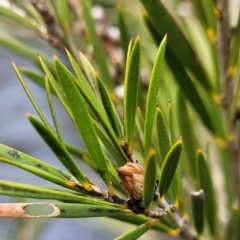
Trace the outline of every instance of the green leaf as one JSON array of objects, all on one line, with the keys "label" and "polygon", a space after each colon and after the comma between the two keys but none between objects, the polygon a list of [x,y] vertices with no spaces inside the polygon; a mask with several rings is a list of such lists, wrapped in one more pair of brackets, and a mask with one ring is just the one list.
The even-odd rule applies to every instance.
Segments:
[{"label": "green leaf", "polygon": [[239,207],[235,205],[234,204],[230,210],[230,214],[229,219],[227,224],[226,229],[224,236],[224,239],[239,239],[240,237],[240,233],[238,229],[239,229],[240,220],[240,216]]},{"label": "green leaf", "polygon": [[2,144],[0,144],[0,157],[10,160],[12,163],[10,164],[13,164],[14,161],[18,163],[16,164],[23,165],[24,165],[37,168],[37,169],[45,171],[45,172],[50,174],[65,181],[66,180],[70,180],[71,176],[71,175],[60,170],[42,161],[32,157],[17,150]]},{"label": "green leaf", "polygon": [[[82,71],[79,65],[76,61],[75,59],[67,49],[66,51],[67,55],[72,66],[76,75],[77,82],[87,93],[87,94],[92,101],[95,99],[94,104],[97,104],[97,107],[103,107],[101,106],[100,105],[100,99],[99,92],[97,86],[95,75],[95,71],[93,68],[91,64],[81,52],[80,55],[81,62],[83,66],[83,69]],[[85,74],[83,74],[83,70],[84,71]],[[97,100],[96,98],[97,96]]]},{"label": "green leaf", "polygon": [[[168,38],[167,49],[169,49],[174,57],[179,63],[183,68],[189,68],[201,85],[209,92],[211,91],[211,87],[208,79],[200,63],[196,64],[197,57],[193,49],[190,44],[185,37],[181,28],[176,22],[162,2],[157,0],[150,1],[146,0],[141,0],[147,12],[148,13],[144,13],[149,19],[151,26],[151,30],[153,29],[158,34],[160,39],[163,38],[166,33],[168,34]],[[156,43],[159,44],[159,42]]]},{"label": "green leaf", "polygon": [[[202,99],[195,85],[192,81],[188,74],[176,57],[174,55],[170,48],[167,47],[167,49],[165,55],[166,60],[172,71],[178,84],[179,84],[180,88],[186,97],[190,102],[193,108],[194,108],[201,118],[204,124],[211,132],[215,133],[215,130],[214,125],[212,122],[211,115],[207,107],[205,99]],[[153,37],[157,44],[160,42],[161,38],[158,34],[153,28],[149,19],[145,15],[145,19],[146,23],[151,30]],[[209,101],[211,96],[207,95],[205,95],[205,97],[209,97]]]},{"label": "green leaf", "polygon": [[214,1],[209,2],[208,0],[199,1],[197,0],[192,0],[192,4],[193,4],[198,14],[198,17],[201,19],[206,31],[212,30],[213,33],[212,34],[216,35],[217,20],[215,14],[214,15],[214,10],[215,6],[214,5]]},{"label": "green leaf", "polygon": [[139,75],[140,53],[140,36],[138,36],[135,41],[132,47],[131,48],[131,43],[130,46],[131,50],[129,50],[125,75],[124,88],[124,129],[127,143],[129,148],[129,153],[131,154],[132,153],[133,143],[133,138],[135,123],[135,119],[137,103],[138,97],[139,79]]},{"label": "green leaf", "polygon": [[15,22],[20,24],[34,31],[35,31],[40,34],[44,32],[41,32],[42,26],[38,25],[34,19],[32,19],[23,12],[20,13],[21,10],[22,12],[22,9],[16,9],[16,7],[15,6],[15,10],[10,8],[5,7],[1,5],[0,6],[0,15],[3,16],[4,16],[14,21]]},{"label": "green leaf", "polygon": [[117,240],[126,240],[137,239],[141,236],[148,230],[154,226],[158,221],[157,219],[153,219],[148,222],[143,224],[132,230],[127,232],[120,236],[114,239]]},{"label": "green leaf", "polygon": [[99,37],[96,31],[94,23],[90,13],[91,13],[91,8],[90,3],[89,1],[81,0],[83,16],[84,16],[85,23],[87,27],[87,31],[89,35],[94,52],[94,56],[101,70],[102,75],[108,88],[112,90],[113,88],[113,82],[111,78],[106,59],[106,55],[104,52],[104,50]]},{"label": "green leaf", "polygon": [[[84,78],[85,76],[87,80],[96,96],[97,96],[99,100],[101,99],[99,93],[99,91],[97,85],[95,76],[95,72],[96,72],[92,65],[84,54],[80,52],[80,62],[83,67],[84,74]],[[88,90],[87,85],[83,79],[83,77],[79,75],[79,74],[76,70],[76,66],[74,69],[77,75],[78,76],[81,83],[81,84],[85,84],[83,86]],[[79,70],[79,67],[78,68]]]},{"label": "green leaf", "polygon": [[153,122],[154,122],[155,108],[157,100],[157,96],[160,84],[160,78],[164,60],[165,48],[166,46],[167,36],[165,36],[160,45],[155,59],[154,64],[151,75],[148,92],[147,96],[146,111],[145,117],[144,134],[144,155],[148,154],[149,148],[150,150],[152,132]]},{"label": "green leaf", "polygon": [[[87,61],[83,55],[81,59],[85,59],[84,62],[86,62],[86,67],[91,70],[88,71],[91,76],[92,81],[94,79],[92,83],[94,86],[95,91],[92,89],[86,79],[81,70],[74,59],[68,51],[67,50],[67,54],[75,72],[77,76],[76,82],[82,95],[87,103],[93,111],[104,128],[107,134],[112,141],[116,149],[119,153],[121,157],[119,159],[122,163],[123,164],[127,161],[127,157],[122,148],[122,147],[119,145],[123,143],[120,140],[120,144],[116,137],[116,135],[111,126],[106,113],[101,102],[101,98],[98,90],[94,71],[92,68],[91,64]],[[116,123],[119,124],[119,128],[119,129],[123,128],[120,125],[121,124],[119,118]],[[97,91],[98,93],[95,92]]]},{"label": "green leaf", "polygon": [[164,160],[171,147],[171,145],[169,135],[167,128],[166,122],[163,114],[159,106],[157,106],[156,116],[156,120],[157,134],[159,147],[161,155],[161,159]]},{"label": "green leaf", "polygon": [[47,144],[62,163],[73,175],[83,186],[86,190],[91,191],[91,187],[86,177],[78,167],[68,152],[65,147],[53,133],[53,132],[48,129],[38,120],[29,114],[27,114],[27,116],[30,121],[39,134]]},{"label": "green leaf", "polygon": [[193,118],[194,117],[189,114],[191,113],[187,107],[187,103],[185,98],[184,98],[179,89],[177,98],[177,110],[179,126],[180,130],[180,134],[184,140],[183,147],[184,151],[183,166],[193,179],[196,179],[196,151],[199,144],[194,132],[194,127],[193,123],[195,122]]},{"label": "green leaf", "polygon": [[238,21],[236,26],[235,26],[233,35],[231,41],[230,59],[229,60],[228,77],[229,79],[233,78],[236,73],[238,67],[237,64],[239,60],[238,50],[240,47],[240,19],[238,16]]},{"label": "green leaf", "polygon": [[209,228],[211,233],[214,238],[218,236],[217,227],[217,208],[214,190],[213,184],[210,171],[209,166],[205,158],[201,149],[198,149],[197,154],[197,168],[198,178],[200,186],[204,191],[205,201],[205,214]]},{"label": "green leaf", "polygon": [[150,205],[153,200],[156,189],[156,179],[157,171],[155,157],[155,150],[151,148],[147,156],[147,157],[144,161],[144,176],[143,195],[143,199],[144,207],[146,208]]},{"label": "green leaf", "polygon": [[61,142],[63,142],[62,136],[61,133],[58,122],[54,106],[52,98],[52,94],[51,93],[49,81],[47,75],[45,78],[45,83],[47,95],[49,106],[51,113],[54,124],[56,131],[58,137]]},{"label": "green leaf", "polygon": [[63,190],[44,187],[37,186],[33,185],[14,182],[0,180],[0,194],[10,196],[22,197],[26,198],[45,199],[57,200],[66,202],[77,203],[96,205],[103,206],[115,207],[116,209],[120,207],[120,205],[108,202],[107,201],[96,198],[84,196],[74,192]]},{"label": "green leaf", "polygon": [[[232,103],[230,109],[228,124],[227,123],[228,129],[228,135],[230,135],[233,128],[236,120],[236,116],[238,109],[239,96],[240,90],[240,73],[238,73],[238,76],[235,83],[235,87]],[[239,27],[240,29],[240,26]]]},{"label": "green leaf", "polygon": [[20,72],[22,74],[29,78],[29,79],[38,85],[44,88],[45,88],[45,84],[44,77],[42,73],[38,73],[36,70],[32,70],[26,67],[24,67],[20,66],[19,68],[18,66],[18,69]]},{"label": "green leaf", "polygon": [[94,163],[87,152],[85,151],[87,150],[84,150],[76,146],[66,143],[65,144],[66,148],[70,154],[74,156],[88,164],[92,169],[96,170],[96,167]]},{"label": "green leaf", "polygon": [[95,73],[97,84],[99,91],[100,96],[101,96],[102,103],[106,112],[111,125],[115,133],[118,140],[119,142],[124,141],[124,135],[123,126],[119,116],[107,91],[107,90],[102,81],[97,73]]},{"label": "green leaf", "polygon": [[[148,223],[147,222],[152,219],[143,215],[131,216],[125,216],[123,215],[119,217],[115,217],[115,219],[118,219],[122,221],[131,223],[136,225],[140,225],[144,223]],[[179,234],[178,229],[173,229],[166,225],[161,222],[159,222],[155,225],[154,225],[153,229],[155,229],[162,232],[167,233],[171,235],[176,236]]]},{"label": "green leaf", "polygon": [[166,194],[170,186],[176,171],[178,164],[182,148],[182,139],[179,139],[171,148],[166,156],[166,157],[163,163],[160,173],[160,185],[159,183],[160,196],[162,196]]},{"label": "green leaf", "polygon": [[[34,203],[6,203],[0,204],[0,209],[4,209],[1,213],[1,217],[21,218],[25,218],[25,219],[29,218],[33,219],[34,218],[70,218],[103,217],[107,217],[112,216],[110,217],[125,215],[129,215],[129,210],[122,210],[111,207],[108,207],[96,205],[83,204],[59,203],[36,202]],[[41,215],[37,214],[39,207],[41,210]],[[44,215],[46,209],[49,213]],[[9,211],[8,209],[9,208],[13,211]],[[51,207],[51,213],[49,208]]]},{"label": "green leaf", "polygon": [[[63,187],[68,188],[72,190],[86,194],[86,192],[83,188],[80,188],[79,184],[77,185],[74,181],[73,182],[69,176],[69,179],[63,179],[63,174],[59,169],[58,175],[60,176],[56,176],[48,172],[48,168],[41,166],[39,163],[34,166],[29,165],[27,164],[23,164],[22,162],[14,160],[10,160],[9,158],[0,157],[0,162],[4,162],[5,163],[10,164],[17,167],[29,172],[46,180],[59,185]],[[16,155],[16,151],[12,153]],[[66,172],[65,175],[67,175]]]},{"label": "green leaf", "polygon": [[168,100],[168,116],[169,128],[171,139],[170,137],[171,141],[170,141],[171,143],[175,142],[176,138],[175,129],[175,127],[173,116],[172,104],[170,100]]},{"label": "green leaf", "polygon": [[85,102],[78,90],[74,79],[70,72],[66,68],[59,60],[55,57],[54,61],[58,76],[63,88],[66,95],[73,117],[75,123],[78,131],[81,136],[86,147],[90,155],[96,166],[99,173],[106,183],[109,188],[111,187],[110,184],[109,165],[113,165],[108,161],[102,149],[98,139],[90,116]]},{"label": "green leaf", "polygon": [[128,45],[131,38],[130,37],[128,31],[123,14],[122,8],[121,5],[117,5],[117,21],[121,36],[120,41],[121,41],[121,45],[123,49],[125,55],[125,59],[127,57]]},{"label": "green leaf", "polygon": [[59,12],[59,16],[62,28],[65,34],[67,34],[69,32],[70,26],[70,20],[69,5],[67,0],[60,0],[58,4],[59,4],[58,8]]},{"label": "green leaf", "polygon": [[191,192],[192,208],[193,216],[195,227],[199,235],[201,235],[203,231],[204,223],[204,194],[203,190],[201,190],[197,192]]},{"label": "green leaf", "polygon": [[[122,149],[119,144],[119,149],[116,149],[115,145],[114,144],[106,133],[102,129],[99,125],[98,123],[94,122],[94,126],[97,134],[99,138],[105,147],[108,152],[109,153],[110,153],[113,158],[119,166],[121,166],[125,164],[127,160],[127,158],[125,154],[124,154]],[[124,155],[124,158],[123,156],[121,153],[121,151]]]},{"label": "green leaf", "polygon": [[43,69],[47,76],[58,98],[66,111],[72,120],[74,121],[73,118],[72,113],[69,106],[68,105],[66,98],[66,97],[63,91],[60,87],[58,83],[55,79],[50,71],[44,61],[40,56],[39,59],[39,60]]},{"label": "green leaf", "polygon": [[142,112],[140,106],[137,106],[136,111],[136,136],[138,141],[139,147],[141,151],[141,154],[144,155],[144,117]]},{"label": "green leaf", "polygon": [[36,111],[43,122],[47,128],[51,131],[52,131],[52,129],[50,125],[44,115],[41,110],[38,106],[36,102],[33,97],[28,88],[19,71],[19,70],[15,64],[16,63],[12,63],[13,65],[14,70],[23,88],[31,102]]},{"label": "green leaf", "polygon": [[[21,56],[29,61],[30,61],[37,66],[40,67],[40,66],[37,55],[38,54],[37,50],[36,50],[30,46],[19,41],[14,38],[8,36],[8,37],[1,35],[0,38],[0,45],[12,52],[16,54]],[[53,71],[54,68],[52,63],[48,60],[48,58],[43,56],[43,58],[50,71]]]}]

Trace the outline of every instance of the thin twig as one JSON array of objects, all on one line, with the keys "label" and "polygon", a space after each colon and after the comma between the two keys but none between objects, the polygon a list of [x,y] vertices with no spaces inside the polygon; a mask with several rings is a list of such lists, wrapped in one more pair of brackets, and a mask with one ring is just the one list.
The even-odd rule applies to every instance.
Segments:
[{"label": "thin twig", "polygon": [[41,37],[46,41],[49,42],[50,45],[62,51],[65,51],[65,46],[63,38],[61,32],[54,16],[51,12],[46,3],[45,0],[30,0],[31,3],[37,11],[38,11],[45,23],[47,28],[47,34],[43,34]]},{"label": "thin twig", "polygon": [[197,239],[197,235],[196,234],[190,227],[187,221],[182,217],[167,203],[165,199],[158,199],[157,202],[158,206],[164,209],[171,220],[175,226],[180,228],[180,234],[185,238],[191,240],[195,240]]},{"label": "thin twig", "polygon": [[[219,56],[220,64],[221,76],[223,83],[223,106],[225,114],[226,122],[230,122],[230,116],[231,106],[233,101],[234,91],[234,83],[233,79],[229,77],[228,73],[230,53],[230,43],[231,37],[229,23],[229,10],[228,6],[229,2],[228,0],[218,0],[217,3],[218,10],[220,11],[220,17],[218,23],[218,32],[217,39]],[[238,190],[240,182],[239,165],[238,149],[236,149],[236,144],[232,142],[228,144],[227,150],[230,161],[230,168],[232,179],[232,191],[233,195],[237,200],[238,196]]]}]

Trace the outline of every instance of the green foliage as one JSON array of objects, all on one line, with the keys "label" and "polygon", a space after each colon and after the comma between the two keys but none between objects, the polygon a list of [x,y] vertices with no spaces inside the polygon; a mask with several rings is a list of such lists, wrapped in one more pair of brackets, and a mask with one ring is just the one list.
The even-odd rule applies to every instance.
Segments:
[{"label": "green foliage", "polygon": [[[40,35],[47,43],[62,53],[65,59],[61,60],[55,54],[51,60],[20,40],[4,35],[0,36],[0,45],[25,58],[36,66],[37,71],[12,63],[15,73],[37,113],[40,120],[28,113],[27,117],[40,136],[60,161],[66,167],[67,172],[61,171],[41,160],[32,157],[8,146],[0,144],[0,161],[22,169],[61,187],[57,189],[0,180],[0,194],[18,197],[60,201],[64,203],[43,203],[11,204],[11,208],[21,209],[21,215],[7,212],[5,205],[0,204],[0,208],[4,210],[1,216],[32,218],[64,218],[107,217],[134,224],[138,226],[115,239],[137,239],[151,228],[174,236],[179,235],[186,239],[210,238],[215,239],[238,239],[240,193],[239,189],[240,175],[235,169],[239,169],[239,115],[240,97],[239,45],[240,19],[232,36],[228,37],[230,25],[225,17],[228,8],[218,10],[215,1],[193,1],[182,3],[178,0],[179,13],[159,0],[141,0],[142,8],[142,20],[133,17],[141,8],[136,7],[131,13],[125,10],[130,2],[114,7],[114,1],[109,1],[109,11],[117,14],[117,26],[121,36],[117,39],[108,32],[109,26],[108,18],[100,19],[91,15],[91,1],[76,1],[74,7],[72,1],[62,0],[57,1],[49,0],[38,5],[34,3],[30,11],[27,5],[21,10],[25,13],[20,15],[16,8],[0,6],[0,13],[4,16]],[[76,133],[84,144],[84,150],[66,143],[62,134],[52,96],[55,95],[76,127]],[[46,90],[54,128],[39,107],[27,86],[24,77],[27,77]],[[82,160],[92,168],[94,172],[102,178],[106,186],[102,189],[88,177],[88,173],[79,168],[76,161]],[[27,206],[52,206],[52,213],[48,215],[31,215],[26,212]],[[80,21],[82,29],[80,33],[75,27]],[[186,12],[181,12],[181,7],[191,6]],[[123,96],[117,91],[121,87],[125,90]],[[222,24],[228,24],[227,35]],[[134,33],[136,27],[140,33],[136,38]],[[217,49],[216,38],[219,44]]]}]

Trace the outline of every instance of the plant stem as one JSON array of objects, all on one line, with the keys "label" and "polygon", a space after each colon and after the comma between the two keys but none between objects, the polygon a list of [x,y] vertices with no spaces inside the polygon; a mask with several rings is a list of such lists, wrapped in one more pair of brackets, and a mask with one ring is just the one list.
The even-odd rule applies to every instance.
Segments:
[{"label": "plant stem", "polygon": [[[229,0],[218,0],[217,3],[218,10],[220,11],[221,15],[218,22],[218,34],[217,39],[221,73],[223,94],[223,106],[225,114],[226,122],[227,124],[230,119],[231,106],[233,101],[234,89],[233,78],[229,77],[228,72],[230,52],[230,40],[231,40],[229,24],[229,10],[228,6]],[[238,190],[240,182],[239,165],[239,155],[238,157],[235,141],[228,144],[227,150],[230,161],[230,170],[232,178],[232,191],[234,199],[238,199]]]},{"label": "plant stem", "polygon": [[178,213],[174,211],[170,205],[169,205],[165,199],[158,199],[158,201],[157,203],[159,207],[164,207],[165,211],[166,211],[169,218],[170,218],[174,225],[180,229],[180,234],[186,239],[192,240],[196,240],[197,238],[196,233],[194,233],[192,229],[190,227],[188,223],[185,219],[180,216],[179,215]]}]

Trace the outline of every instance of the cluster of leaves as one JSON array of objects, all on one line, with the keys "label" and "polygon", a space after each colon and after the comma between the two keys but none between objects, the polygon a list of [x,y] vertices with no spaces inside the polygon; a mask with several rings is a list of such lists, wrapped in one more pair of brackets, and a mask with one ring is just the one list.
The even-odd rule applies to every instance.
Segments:
[{"label": "cluster of leaves", "polygon": [[[124,15],[128,13],[118,5],[117,9],[118,17],[117,21],[121,36],[120,43],[97,31],[96,26],[100,22],[93,22],[90,1],[31,1],[31,5],[23,6],[22,12],[14,5],[0,6],[0,14],[32,30],[54,47],[65,53],[71,66],[72,72],[54,55],[52,61],[43,56],[37,56],[36,50],[15,39],[0,35],[1,45],[33,62],[40,70],[34,71],[25,67],[13,66],[19,80],[38,114],[40,120],[28,113],[26,115],[32,125],[69,172],[60,171],[47,163],[4,145],[0,143],[0,161],[19,167],[66,189],[62,190],[0,180],[0,194],[22,197],[59,200],[65,203],[49,203],[53,207],[53,213],[49,215],[34,216],[25,213],[26,207],[33,204],[10,205],[16,208],[16,215],[8,215],[8,203],[4,216],[17,217],[69,217],[76,218],[104,216],[140,225],[135,229],[122,235],[117,239],[135,239],[143,234],[150,228],[173,235],[182,235],[188,239],[195,239],[203,235],[218,239],[239,239],[239,234],[237,229],[240,218],[238,206],[232,204],[239,201],[239,191],[230,180],[230,171],[228,162],[237,163],[231,156],[231,152],[237,150],[228,148],[229,138],[236,126],[236,114],[240,87],[238,75],[239,26],[239,22],[229,44],[228,72],[219,62],[216,44],[217,22],[221,14],[212,1],[190,1],[197,15],[192,15],[190,9],[186,17],[170,14],[163,2],[142,0],[144,26],[150,33],[158,48],[149,79],[146,83],[140,73],[140,36],[129,42],[130,36]],[[57,96],[75,126],[85,146],[84,150],[65,142],[62,136],[51,95]],[[28,89],[23,75],[45,88],[47,95],[55,129],[50,125]],[[73,160],[74,155],[91,166],[104,180],[107,190],[103,190],[89,179]],[[212,154],[218,155],[212,159],[219,167],[224,185],[214,190],[213,168],[208,160]],[[117,61],[111,56],[118,46],[125,54],[124,61]],[[223,93],[231,95],[225,113],[220,99]],[[231,79],[236,90],[231,92],[228,87],[224,92],[221,83]],[[228,209],[229,216],[223,216],[224,221],[219,221],[218,214],[219,207]],[[124,83],[124,97],[116,95],[115,86]],[[192,216],[195,228],[190,227],[188,215]],[[221,200],[216,201],[216,192],[221,192]],[[76,24],[82,25],[80,30],[73,29]],[[116,71],[110,75],[109,64]],[[237,141],[231,138],[232,144],[239,146]],[[206,158],[199,146],[206,149]],[[133,165],[128,173],[129,162]],[[139,171],[142,164],[145,171]],[[82,38],[78,43],[75,38]],[[224,231],[219,231],[222,224]],[[92,63],[88,60],[87,55],[91,58]],[[239,161],[239,150],[236,157]],[[152,61],[147,59],[148,65]],[[44,205],[48,203],[35,203]],[[99,72],[94,69],[93,64]]]}]

